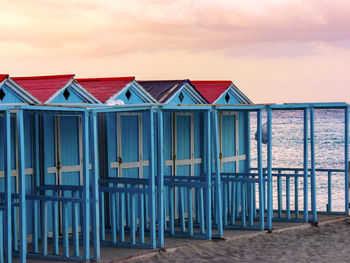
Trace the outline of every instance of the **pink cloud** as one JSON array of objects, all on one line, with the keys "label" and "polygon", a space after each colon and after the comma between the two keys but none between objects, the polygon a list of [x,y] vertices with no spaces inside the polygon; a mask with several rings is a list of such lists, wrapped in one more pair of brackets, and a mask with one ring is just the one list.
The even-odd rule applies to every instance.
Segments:
[{"label": "pink cloud", "polygon": [[[98,2],[94,1],[78,1],[73,4],[66,0],[57,2],[41,0],[35,0],[34,2],[20,1],[20,4],[10,4],[1,10],[10,14],[15,14],[25,20],[20,23],[8,21],[6,26],[0,26],[1,42],[18,43],[46,50],[54,50],[58,54],[67,54],[70,49],[78,54],[95,56],[139,51],[154,52],[161,50],[189,50],[193,52],[207,50],[221,50],[229,53],[233,50],[245,50],[237,47],[259,43],[279,43],[298,42],[302,43],[323,42],[331,45],[336,42],[349,40],[350,27],[350,6],[347,2],[342,0],[335,3],[325,0],[293,1],[278,5],[267,2],[256,12],[243,11],[234,4],[223,3],[219,2],[215,5],[200,1],[166,1],[166,4],[157,0],[147,1],[132,1],[127,5],[123,6],[107,1]],[[83,46],[80,51],[75,46]],[[283,48],[279,49],[283,53]]]}]

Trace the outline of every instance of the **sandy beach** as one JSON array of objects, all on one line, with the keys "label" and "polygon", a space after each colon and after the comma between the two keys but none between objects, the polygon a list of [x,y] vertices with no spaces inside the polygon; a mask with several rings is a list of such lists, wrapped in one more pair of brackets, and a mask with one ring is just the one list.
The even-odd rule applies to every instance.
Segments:
[{"label": "sandy beach", "polygon": [[156,256],[147,258],[140,258],[132,262],[172,262],[176,263],[185,262],[350,262],[350,218],[347,221],[311,228],[287,231],[280,233],[275,232],[270,234],[267,233],[253,238],[243,237],[236,240],[226,241],[217,241],[202,243],[191,244],[179,249],[172,253],[162,252]]}]

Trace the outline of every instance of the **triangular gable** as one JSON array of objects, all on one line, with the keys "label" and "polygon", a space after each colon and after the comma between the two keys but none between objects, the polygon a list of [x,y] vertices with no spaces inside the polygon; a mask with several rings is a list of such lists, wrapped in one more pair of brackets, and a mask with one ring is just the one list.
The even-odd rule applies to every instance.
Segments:
[{"label": "triangular gable", "polygon": [[121,100],[126,104],[137,104],[152,103],[156,103],[156,100],[146,91],[135,81],[133,81],[128,84],[121,90],[110,98],[109,100],[115,101],[117,100]]},{"label": "triangular gable", "polygon": [[200,93],[196,90],[195,90],[193,86],[188,83],[186,83],[180,87],[174,94],[167,99],[164,103],[169,104],[207,104],[207,102]]},{"label": "triangular gable", "polygon": [[224,92],[220,95],[220,97],[213,103],[216,104],[253,104],[251,100],[244,94],[233,84]]},{"label": "triangular gable", "polygon": [[8,76],[10,75],[0,75],[0,104],[34,104],[38,103],[38,100],[37,100],[23,89]]},{"label": "triangular gable", "polygon": [[187,80],[166,80],[162,81],[138,81],[138,83],[156,99],[159,103],[166,104],[203,104],[207,102],[195,89]]},{"label": "triangular gable", "polygon": [[234,85],[233,85],[232,81],[190,81],[193,85],[203,96],[209,103],[214,104],[251,104],[252,102]]},{"label": "triangular gable", "polygon": [[33,95],[41,103],[47,104],[64,103],[99,103],[99,101],[90,94],[79,85],[74,79],[74,74],[68,75],[62,75],[40,76],[22,77],[18,77],[12,78],[27,91]]},{"label": "triangular gable", "polygon": [[136,82],[134,77],[116,77],[114,78],[94,78],[76,79],[80,84],[99,100],[104,103],[108,103],[111,101],[121,100],[126,104],[133,104],[154,103],[156,102],[150,94],[146,91]]}]

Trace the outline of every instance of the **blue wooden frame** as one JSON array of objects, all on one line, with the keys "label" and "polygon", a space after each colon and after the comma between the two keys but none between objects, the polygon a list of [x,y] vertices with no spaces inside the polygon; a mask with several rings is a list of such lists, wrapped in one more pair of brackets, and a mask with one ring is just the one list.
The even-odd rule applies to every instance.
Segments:
[{"label": "blue wooden frame", "polygon": [[[6,137],[5,152],[5,191],[0,197],[6,204],[0,207],[3,212],[6,226],[4,233],[0,233],[5,245],[1,253],[11,260],[12,254],[19,255],[21,262],[25,262],[27,257],[85,261],[90,260],[100,260],[100,245],[108,245],[103,239],[104,221],[99,217],[103,200],[100,192],[117,193],[124,193],[125,200],[132,210],[145,209],[150,223],[148,228],[140,228],[140,242],[136,243],[137,222],[135,216],[130,216],[130,233],[132,233],[130,242],[112,242],[115,246],[130,247],[163,247],[165,231],[169,234],[166,224],[167,220],[164,205],[167,201],[164,195],[166,187],[180,187],[188,190],[200,188],[204,189],[204,204],[205,218],[200,222],[205,223],[205,228],[190,219],[194,215],[189,212],[188,231],[179,233],[169,233],[174,236],[211,239],[213,226],[217,228],[218,236],[222,238],[224,226],[222,216],[224,207],[223,200],[228,193],[222,190],[223,182],[234,179],[246,183],[245,194],[242,190],[241,198],[247,200],[247,207],[242,203],[241,218],[248,220],[249,224],[243,224],[232,228],[271,230],[273,221],[303,221],[317,223],[317,195],[316,188],[317,172],[328,172],[329,183],[328,194],[329,208],[326,213],[333,214],[331,203],[332,172],[344,173],[344,183],[345,209],[342,214],[349,214],[349,105],[345,103],[301,103],[303,104],[265,105],[142,105],[112,107],[93,105],[83,107],[75,106],[33,106],[29,105],[5,107],[0,106],[0,110],[4,115],[4,132]],[[149,169],[150,175],[148,179],[117,178],[105,180],[100,178],[98,127],[98,115],[108,113],[126,112],[144,112],[149,118],[149,136],[148,140],[149,154]],[[40,116],[81,116],[83,125],[83,186],[65,185],[43,185],[40,181],[40,174],[46,169],[45,162],[40,161],[42,138],[40,132]],[[164,134],[163,125],[165,112],[202,112],[203,116],[204,137],[207,142],[204,146],[204,178],[186,178],[181,176],[170,178],[164,175]],[[237,111],[247,113],[246,133],[249,133],[249,112],[257,112],[257,149],[258,168],[250,168],[250,149],[249,136],[245,139],[245,147],[247,156],[246,171],[229,176],[220,172],[218,153],[219,149],[218,111]],[[304,114],[304,160],[303,167],[295,168],[272,167],[272,111],[277,110],[296,110],[302,110]],[[319,109],[334,109],[344,109],[344,169],[318,169],[315,165],[315,137],[314,110]],[[291,215],[289,197],[287,193],[287,211],[273,211],[272,198],[272,177],[279,178],[300,178],[305,179],[304,190],[304,212],[302,218],[298,218],[299,208],[295,209],[295,219]],[[25,113],[33,114],[34,139],[33,144],[34,164],[33,168],[34,182],[34,191],[26,194],[25,168],[25,153],[28,149],[25,143]],[[13,148],[11,142],[10,111],[16,114],[19,192],[11,193],[11,152]],[[48,237],[48,204],[63,203],[63,238],[54,232],[52,239]],[[27,202],[33,202],[33,212],[38,220],[33,229],[33,245],[31,251],[27,251],[27,235],[26,222],[28,218]],[[263,168],[262,151],[262,113],[267,110],[267,166]],[[79,213],[81,222],[74,221],[72,239],[68,235],[68,216],[78,217]],[[311,217],[309,217],[308,200],[309,193],[307,183],[310,179],[311,187]],[[256,189],[248,186],[248,183],[258,184],[258,201],[248,197],[255,194]],[[143,201],[145,207],[137,205],[136,195],[145,195],[147,200]],[[61,196],[47,193],[72,191],[72,196]],[[17,243],[16,234],[6,229],[13,229],[15,233],[19,232],[19,250],[15,247]],[[150,242],[146,244],[144,237],[145,232],[150,233]],[[48,252],[48,242],[53,242],[53,254]],[[77,233],[79,223],[81,227],[82,243]],[[68,214],[68,202],[76,213]],[[19,218],[11,212],[19,207]],[[188,197],[188,208],[192,203],[192,195]],[[73,244],[73,256],[69,249],[69,244]],[[143,187],[121,187],[136,184]],[[83,255],[79,255],[79,247],[83,247]],[[258,219],[259,225],[254,225],[250,223]],[[197,227],[201,228],[199,234],[193,230]],[[289,183],[286,179],[286,189],[289,190]],[[308,147],[310,135],[310,155]],[[213,206],[213,193],[216,201]],[[89,254],[92,245],[93,255]],[[19,229],[15,228],[19,221]],[[42,229],[38,228],[41,221]],[[260,208],[256,211],[257,203]]]},{"label": "blue wooden frame", "polygon": [[[99,228],[98,207],[90,204],[90,195],[94,204],[98,204],[99,200],[93,187],[90,191],[89,167],[90,157],[89,144],[90,146],[89,134],[92,129],[93,142],[97,142],[96,125],[96,116],[91,116],[90,122],[90,111],[84,108],[41,106],[21,106],[15,108],[17,120],[18,153],[20,187],[18,194],[13,194],[12,198],[19,199],[20,217],[20,261],[25,263],[26,257],[59,259],[63,260],[86,261],[91,259],[95,260],[99,260],[99,239],[94,238],[98,235]],[[84,178],[83,186],[63,185],[41,185],[39,177],[40,172],[45,170],[45,159],[43,159],[44,163],[39,162],[41,151],[39,147],[39,141],[43,139],[39,135],[39,117],[47,115],[56,116],[81,116],[83,120],[83,180]],[[26,193],[24,178],[24,152],[32,149],[24,147],[24,137],[23,132],[25,129],[23,118],[24,112],[32,113],[34,117],[34,153],[35,157],[34,172],[34,177],[35,187],[31,193]],[[53,231],[53,253],[48,253],[48,242],[52,242],[48,238],[48,203],[62,203],[63,233],[63,237],[59,238],[58,232]],[[37,224],[33,231],[33,245],[31,251],[26,251],[27,244],[26,227],[26,202],[33,201],[33,212],[37,221],[42,223],[42,228],[40,232]],[[74,225],[72,231],[73,240],[71,242],[68,233],[68,216],[75,216],[74,222],[78,225],[77,217],[77,213],[81,213],[80,221],[83,243],[79,243],[79,236],[78,227]],[[92,164],[92,178],[96,179],[98,175],[98,155],[95,153]],[[62,191],[75,193],[70,197],[53,195],[45,193],[52,192],[56,193]],[[94,256],[90,257],[90,232],[93,240]],[[72,205],[73,214],[69,214],[67,209],[68,203]],[[90,206],[94,211],[91,224],[90,223]],[[69,245],[70,241],[73,246],[73,256],[69,251]],[[83,251],[83,255],[79,256],[79,246],[82,246]],[[61,253],[59,253],[59,241],[63,244]],[[41,250],[39,249],[38,240],[41,240]],[[96,150],[95,144],[92,144],[92,151]],[[81,212],[77,206],[73,204],[80,204]],[[90,231],[90,225],[92,225],[92,230]]]},{"label": "blue wooden frame", "polygon": [[[212,217],[213,213],[211,208],[212,204],[212,186],[211,165],[211,135],[212,131],[211,124],[212,120],[211,111],[212,106],[204,105],[169,105],[159,105],[159,109],[165,113],[185,113],[197,112],[203,114],[203,124],[205,143],[204,142],[203,163],[203,176],[180,176],[176,174],[173,176],[165,176],[163,180],[169,196],[165,202],[168,207],[173,207],[169,212],[169,222],[164,225],[166,235],[169,236],[205,239],[212,239]],[[192,204],[197,202],[204,203],[203,209],[205,213],[202,219],[200,215],[196,215],[198,222],[193,222],[193,217],[196,213]],[[179,223],[175,222],[175,213],[171,212],[174,208],[174,204],[181,201],[182,203],[179,218]],[[196,189],[204,194],[203,198],[197,199],[196,194],[193,200],[192,191]],[[175,201],[173,196],[177,190],[183,197]],[[187,213],[188,211],[187,222],[187,229],[186,231],[184,211],[187,206]],[[182,229],[179,231],[175,231],[174,226],[178,224]],[[162,148],[163,142],[160,141],[158,147]],[[219,236],[222,236],[222,230],[218,229]],[[161,125],[165,123],[159,123],[158,130]],[[195,228],[198,229],[199,232],[194,232]],[[163,166],[160,170],[164,170]],[[162,174],[158,174],[158,176],[162,176]],[[185,190],[187,193],[185,196]]]},{"label": "blue wooden frame", "polygon": [[[159,194],[158,205],[162,195],[159,191],[162,184],[162,178],[158,176],[157,182],[158,184],[158,193],[156,190],[156,180],[155,141],[155,116],[157,108],[152,105],[125,105],[116,107],[106,107],[90,108],[92,114],[121,113],[143,113],[147,114],[149,119],[147,128],[149,131],[148,145],[149,149],[149,179],[120,177],[99,178],[99,193],[101,197],[101,203],[100,207],[102,216],[105,214],[104,204],[105,194],[109,195],[111,201],[113,210],[119,204],[121,205],[120,216],[115,216],[116,210],[111,211],[111,230],[107,230],[104,225],[104,217],[101,218],[101,231],[100,236],[102,245],[109,246],[126,247],[153,248],[157,247],[156,215],[158,215],[158,220],[160,225],[162,221],[161,214],[161,210],[157,210],[156,201],[156,195]],[[159,228],[158,230],[158,246],[164,246],[164,236]],[[150,240],[147,244],[144,237],[146,228],[148,224],[148,218],[150,222],[148,231],[150,236]],[[143,208],[145,201],[146,219],[145,221],[143,215],[137,215],[139,209]],[[139,242],[136,241],[136,232],[137,228],[136,221],[137,217],[139,220],[139,233],[140,235]],[[124,222],[128,216],[130,222],[130,229],[124,226]],[[130,242],[126,242],[125,234],[127,231],[130,235]],[[110,233],[111,237],[108,241],[105,233]],[[120,241],[117,240],[117,229],[119,232]],[[125,204],[126,204],[129,212],[126,215]],[[158,162],[158,169],[161,169],[161,162]],[[115,203],[114,199],[118,197],[119,202]],[[138,196],[139,201],[136,206],[136,199]],[[107,135],[107,144],[109,139]]]},{"label": "blue wooden frame", "polygon": [[[349,120],[348,110],[349,106],[345,103],[291,103],[293,104],[271,105],[266,105],[268,125],[268,129],[267,162],[267,168],[263,169],[269,179],[273,177],[277,177],[278,209],[272,217],[273,221],[311,222],[317,224],[317,213],[336,214],[348,214],[349,209],[348,202],[349,190],[348,186],[349,178],[349,163],[348,151],[349,141],[348,137],[349,130],[348,126]],[[302,110],[304,113],[304,119],[303,123],[304,127],[304,147],[303,168],[291,168],[272,167],[271,160],[272,162],[271,149],[272,142],[271,129],[271,110]],[[324,169],[316,168],[315,163],[315,140],[314,109],[344,109],[344,133],[345,153],[344,151],[345,160],[344,169]],[[332,174],[344,173],[344,182],[345,208],[344,212],[332,212]],[[316,182],[318,173],[328,173],[328,200],[327,211],[317,211],[317,199]],[[295,189],[298,189],[299,181],[301,177],[305,182],[303,192],[303,201],[304,209],[301,211],[298,206],[299,191],[295,191],[295,204],[294,217],[291,216],[290,200],[290,193],[289,178],[295,178]],[[282,178],[285,178],[286,190],[286,210],[282,210]],[[311,199],[311,209],[308,209],[309,193],[308,187],[310,179]],[[272,208],[272,195],[267,194],[268,202]],[[303,212],[303,219],[298,218],[300,211]],[[271,224],[268,222],[267,228],[270,229]],[[258,168],[251,168],[252,172]],[[270,213],[274,210],[270,207]],[[311,217],[308,216],[311,210]],[[310,151],[309,145],[308,141],[310,141]],[[308,162],[310,162],[310,168]]]},{"label": "blue wooden frame", "polygon": [[4,191],[1,195],[2,204],[0,207],[0,218],[1,222],[0,237],[1,244],[0,251],[0,261],[5,262],[12,262],[12,211],[11,188],[12,187],[11,180],[11,138],[10,111],[8,107],[0,106],[0,113],[3,114],[3,123],[4,127],[3,131],[5,139],[5,143],[1,146],[4,147]]},{"label": "blue wooden frame", "polygon": [[[235,112],[244,116],[244,130],[243,134],[239,132],[236,136],[243,142],[246,156],[244,168],[244,172],[237,171],[231,172],[225,172],[221,173],[220,180],[223,185],[223,192],[220,193],[225,201],[222,202],[222,209],[224,209],[223,218],[223,229],[251,229],[262,230],[266,228],[272,229],[272,183],[271,175],[266,177],[263,172],[262,161],[262,140],[261,136],[262,116],[262,111],[268,107],[264,105],[215,105],[215,111],[222,112],[228,111]],[[249,112],[257,112],[257,136],[258,140],[256,149],[258,158],[258,164],[257,173],[250,171],[250,161],[251,149],[249,140],[250,126]],[[256,186],[258,186],[258,200],[255,200]],[[265,209],[266,195],[268,200],[267,204]],[[265,211],[267,208],[266,219],[265,225]],[[269,163],[271,167],[272,155]],[[256,208],[259,204],[258,214]],[[226,217],[230,218],[230,224],[228,220]],[[257,218],[258,222],[254,223]],[[218,156],[214,159],[218,160]],[[220,143],[216,142],[217,146]],[[231,202],[226,201],[231,199]],[[225,207],[229,205],[231,207]],[[272,153],[270,149],[270,154]]]}]

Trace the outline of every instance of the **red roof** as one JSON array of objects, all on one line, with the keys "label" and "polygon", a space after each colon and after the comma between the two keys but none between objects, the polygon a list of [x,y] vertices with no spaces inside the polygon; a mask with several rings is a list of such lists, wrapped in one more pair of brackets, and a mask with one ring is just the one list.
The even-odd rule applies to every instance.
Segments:
[{"label": "red roof", "polygon": [[191,81],[192,84],[198,91],[208,102],[212,104],[213,103],[218,99],[220,95],[232,85],[232,81]]},{"label": "red roof", "polygon": [[135,79],[135,77],[112,77],[108,78],[84,78],[76,79],[79,83],[81,85],[90,93],[96,98],[103,103],[104,103],[115,94],[123,88],[129,83]]},{"label": "red roof", "polygon": [[9,77],[9,75],[7,74],[0,74],[0,82],[1,82]]},{"label": "red roof", "polygon": [[74,79],[74,74],[67,75],[59,75],[41,76],[19,77],[11,77],[17,83],[25,90],[41,102],[44,103],[51,97],[60,89],[64,87],[73,77]]}]

